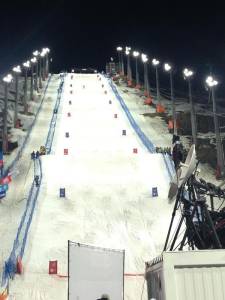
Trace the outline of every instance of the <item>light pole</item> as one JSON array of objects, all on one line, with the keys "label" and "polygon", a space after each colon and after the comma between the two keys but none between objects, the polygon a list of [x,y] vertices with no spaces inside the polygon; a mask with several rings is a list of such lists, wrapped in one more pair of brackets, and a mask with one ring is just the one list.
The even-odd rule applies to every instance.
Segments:
[{"label": "light pole", "polygon": [[144,68],[144,92],[147,97],[151,96],[150,95],[149,79],[148,78],[148,67],[147,65],[148,59],[146,54],[141,54],[141,56]]},{"label": "light pole", "polygon": [[21,67],[19,66],[13,68],[13,72],[15,76],[15,106],[14,121],[14,125],[15,129],[17,127],[18,113],[18,108],[19,92],[19,75],[21,72]]},{"label": "light pole", "polygon": [[127,56],[127,75],[128,85],[132,85],[132,72],[130,62],[130,52],[131,48],[130,47],[126,47],[126,51],[125,52]]},{"label": "light pole", "polygon": [[37,62],[37,61],[36,57],[34,57],[30,60],[31,64],[31,76],[30,91],[30,100],[33,100],[34,82],[34,73],[33,75],[34,71],[34,66]]},{"label": "light pole", "polygon": [[192,136],[192,141],[197,147],[197,131],[196,120],[194,104],[192,98],[191,81],[191,79],[193,75],[193,71],[190,70],[186,68],[183,71],[184,77],[188,82],[189,94],[190,110],[191,114],[191,118]]},{"label": "light pole", "polygon": [[121,73],[123,77],[125,73],[124,72],[124,53],[125,52],[121,51]]},{"label": "light pole", "polygon": [[213,114],[215,131],[216,141],[217,161],[217,170],[220,176],[224,177],[225,173],[224,158],[223,146],[222,145],[219,127],[216,105],[215,92],[215,88],[218,83],[212,76],[208,76],[206,80],[206,84],[207,84],[212,93],[213,109]]},{"label": "light pole", "polygon": [[40,59],[42,62],[42,69],[41,76],[43,81],[45,81],[48,76],[49,68],[48,54],[50,50],[48,49],[50,48],[43,48],[41,54],[40,53],[41,58]]},{"label": "light pole", "polygon": [[33,54],[37,59],[37,85],[39,90],[39,88],[42,89],[42,78],[41,80],[42,74],[42,69],[41,54],[40,52],[36,50],[36,51],[33,52]]},{"label": "light pole", "polygon": [[154,58],[152,61],[153,66],[155,67],[156,73],[156,81],[157,97],[157,101],[159,105],[160,103],[160,95],[159,82],[158,67],[158,66],[160,62],[156,59]]},{"label": "light pole", "polygon": [[46,53],[45,49],[42,49],[42,51],[40,55],[40,70],[41,74],[40,74],[42,81],[45,81],[45,69],[46,71],[45,60]]},{"label": "light pole", "polygon": [[39,66],[38,68],[39,62],[38,64],[39,58],[39,53],[37,50],[33,52],[34,58],[35,56],[37,61],[36,65],[35,80],[34,88],[38,93],[39,91],[39,85],[38,81],[39,75]]},{"label": "light pole", "polygon": [[45,59],[45,78],[47,79],[49,75],[49,55],[50,49],[48,48],[44,48],[46,54]]},{"label": "light pole", "polygon": [[122,56],[122,52],[123,48],[119,46],[119,47],[116,48],[117,52],[118,52],[119,66],[119,74],[122,75],[122,58],[121,60]]},{"label": "light pole", "polygon": [[24,63],[23,62],[23,66],[25,71],[25,76],[24,91],[24,113],[27,114],[28,112],[27,97],[27,76],[28,70],[30,67],[30,62],[28,61]]},{"label": "light pole", "polygon": [[140,87],[139,73],[138,70],[138,58],[140,54],[138,51],[133,51],[133,55],[135,58],[136,75],[136,88],[139,89]]},{"label": "light pole", "polygon": [[174,95],[173,78],[173,70],[171,66],[167,63],[164,64],[164,69],[167,73],[168,71],[170,75],[170,84],[171,94],[172,106],[172,110],[173,126],[173,131],[174,135],[177,135],[177,130],[176,117],[176,113],[175,100]]},{"label": "light pole", "polygon": [[8,106],[8,88],[10,84],[12,81],[12,76],[13,75],[9,74],[3,78],[3,80],[5,84],[4,102],[3,119],[2,137],[2,147],[3,153],[7,153],[8,149],[8,139],[7,124]]}]

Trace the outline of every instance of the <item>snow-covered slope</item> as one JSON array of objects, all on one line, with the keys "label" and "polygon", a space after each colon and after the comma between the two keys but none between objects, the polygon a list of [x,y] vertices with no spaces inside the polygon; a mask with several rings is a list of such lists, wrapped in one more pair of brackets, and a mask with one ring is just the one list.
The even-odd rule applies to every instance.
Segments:
[{"label": "snow-covered slope", "polygon": [[[152,154],[148,152],[136,135],[118,101],[113,94],[105,79],[99,81],[96,75],[76,75],[72,81],[69,74],[65,81],[65,87],[60,109],[51,155],[42,157],[43,167],[43,179],[37,207],[34,216],[23,261],[25,271],[23,276],[18,275],[10,285],[10,295],[16,299],[67,299],[67,279],[48,275],[48,260],[58,260],[60,274],[67,275],[67,241],[71,240],[82,243],[109,248],[125,249],[125,273],[135,274],[144,272],[146,262],[161,253],[171,215],[172,206],[168,203],[167,198],[169,179],[163,159],[161,154]],[[144,281],[143,276],[125,277],[125,300],[136,300],[141,298]],[[59,198],[59,190],[63,186],[66,190],[66,198]],[[158,187],[159,196],[154,199],[151,194],[154,186]],[[145,286],[142,300],[147,299]],[[45,119],[49,118],[49,112],[43,112]],[[64,149],[68,149],[68,155],[64,155]],[[106,88],[100,87],[103,80]],[[133,153],[133,148],[137,148],[138,153]],[[126,130],[126,136],[122,135],[122,130]],[[69,139],[64,135],[69,132]],[[113,118],[116,113],[118,118]]]}]

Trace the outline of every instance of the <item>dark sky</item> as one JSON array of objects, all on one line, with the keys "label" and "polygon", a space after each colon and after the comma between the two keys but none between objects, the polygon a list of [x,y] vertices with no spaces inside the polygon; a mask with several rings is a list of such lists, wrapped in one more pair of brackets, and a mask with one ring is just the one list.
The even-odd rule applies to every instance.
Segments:
[{"label": "dark sky", "polygon": [[209,64],[211,64],[215,73],[223,80],[224,79],[225,59],[225,20],[222,7],[213,2],[209,5],[198,1],[146,1],[136,1],[136,4],[131,1],[71,1],[59,0],[51,1],[47,0],[27,1],[22,1],[8,1],[8,5],[1,2],[0,12],[1,34],[0,59],[0,74],[7,71],[13,65],[21,62],[29,57],[33,50],[45,46],[50,47],[53,60],[52,67],[54,71],[58,71],[71,68],[73,66],[85,67],[92,66],[102,70],[107,60],[112,56],[116,57],[116,45],[128,45],[139,50],[156,57],[163,61],[168,60],[176,65],[179,71],[185,66],[191,66],[202,75],[209,71]]}]

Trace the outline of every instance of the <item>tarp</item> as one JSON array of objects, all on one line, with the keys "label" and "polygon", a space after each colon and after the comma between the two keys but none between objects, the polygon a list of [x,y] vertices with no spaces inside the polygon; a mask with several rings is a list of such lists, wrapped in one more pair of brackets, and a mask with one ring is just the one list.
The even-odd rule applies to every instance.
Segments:
[{"label": "tarp", "polygon": [[69,300],[75,299],[84,300],[97,300],[104,294],[108,295],[110,300],[122,300],[124,293],[124,250],[115,250],[95,247],[81,244],[69,241],[68,244],[68,290]]}]

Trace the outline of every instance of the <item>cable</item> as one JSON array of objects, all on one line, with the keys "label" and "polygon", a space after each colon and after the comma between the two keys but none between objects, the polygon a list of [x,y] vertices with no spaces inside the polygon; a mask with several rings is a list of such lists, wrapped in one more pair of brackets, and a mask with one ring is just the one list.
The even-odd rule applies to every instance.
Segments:
[{"label": "cable", "polygon": [[225,199],[223,199],[222,203],[220,205],[216,210],[216,211],[220,211],[219,210],[222,206],[224,203]]},{"label": "cable", "polygon": [[143,285],[142,288],[141,296],[141,300],[143,299],[143,295],[145,283],[146,280],[144,279]]}]

